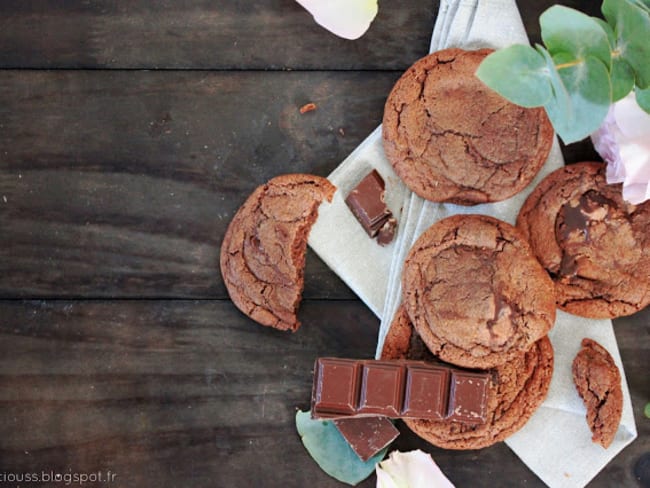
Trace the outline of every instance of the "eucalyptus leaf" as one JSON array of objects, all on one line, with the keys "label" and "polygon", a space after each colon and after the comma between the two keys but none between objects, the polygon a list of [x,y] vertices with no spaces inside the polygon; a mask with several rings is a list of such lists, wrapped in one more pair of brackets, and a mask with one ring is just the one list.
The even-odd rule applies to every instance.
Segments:
[{"label": "eucalyptus leaf", "polygon": [[648,34],[650,30],[650,16],[649,9],[638,1],[632,0],[603,0],[602,11],[607,21],[613,26],[616,37],[616,44],[614,48],[614,56],[620,56],[631,66],[635,73],[635,79],[636,85],[643,89],[650,87],[650,39]]},{"label": "eucalyptus leaf", "polygon": [[551,97],[552,91],[544,57],[531,46],[523,45],[512,45],[512,46],[496,51],[486,57],[479,67],[476,73],[477,77],[489,87],[513,103],[526,107],[536,107],[544,105]]},{"label": "eucalyptus leaf", "polygon": [[613,59],[610,76],[612,87],[612,102],[615,102],[623,98],[634,88],[635,80],[634,71],[625,59],[618,57]]},{"label": "eucalyptus leaf", "polygon": [[537,51],[544,57],[552,90],[552,96],[544,106],[548,116],[556,132],[561,136],[565,126],[571,118],[571,101],[567,90],[557,70],[553,59],[548,51],[542,46],[536,45]]},{"label": "eucalyptus leaf", "polygon": [[583,13],[569,7],[554,5],[545,11],[540,17],[541,34],[548,51],[553,55],[561,52],[572,55],[574,60],[581,61],[589,56],[597,58],[609,69],[611,62],[611,55],[610,44],[607,34],[600,24],[593,18]]},{"label": "eucalyptus leaf", "polygon": [[310,412],[303,412],[298,410],[296,414],[296,428],[306,449],[323,471],[334,478],[342,482],[353,486],[364,480],[375,471],[375,467],[385,456],[388,448],[385,448],[367,461],[362,461],[354,452],[342,436],[332,421],[324,421],[311,419]]},{"label": "eucalyptus leaf", "polygon": [[635,91],[636,100],[638,105],[646,112],[650,114],[650,88],[643,90],[637,88]]},{"label": "eucalyptus leaf", "polygon": [[556,70],[556,64],[560,66],[570,64],[566,61],[572,58],[571,53],[559,53],[552,58],[543,48],[537,48],[545,57],[550,71],[553,90],[553,96],[544,107],[556,131],[563,141],[568,144],[585,138],[598,128],[607,114],[610,104],[610,87],[609,74],[606,67],[599,59],[589,56],[582,62]]},{"label": "eucalyptus leaf", "polygon": [[616,37],[613,29],[605,20],[595,17],[591,18],[598,23],[605,32],[607,36],[610,47],[610,52],[616,44]]}]

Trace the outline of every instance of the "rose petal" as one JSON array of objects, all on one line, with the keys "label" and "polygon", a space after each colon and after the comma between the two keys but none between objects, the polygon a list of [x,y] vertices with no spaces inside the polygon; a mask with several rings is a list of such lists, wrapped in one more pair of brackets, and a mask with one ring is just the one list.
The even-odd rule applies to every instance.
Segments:
[{"label": "rose petal", "polygon": [[429,455],[420,450],[410,451],[411,452],[402,453],[398,451],[394,451],[390,454],[389,459],[383,461],[376,467],[377,479],[377,488],[400,488],[404,487],[413,488],[454,488],[454,486],[445,476]]},{"label": "rose petal", "polygon": [[637,103],[634,91],[631,91],[626,97],[615,103],[613,107],[614,111],[614,118],[625,139],[647,138],[650,133],[650,115],[641,109]]},{"label": "rose petal", "polygon": [[314,16],[315,21],[320,25],[340,37],[351,40],[361,37],[368,29],[377,14],[378,8],[377,0],[295,0]]},{"label": "rose petal", "polygon": [[391,476],[384,470],[379,468],[379,465],[376,466],[377,484],[377,488],[400,488],[395,482]]},{"label": "rose petal", "polygon": [[606,179],[609,184],[623,183],[623,198],[633,204],[638,204],[650,199],[650,115],[645,112],[638,106],[633,92],[613,105],[601,127],[591,136],[595,149],[607,163]]}]

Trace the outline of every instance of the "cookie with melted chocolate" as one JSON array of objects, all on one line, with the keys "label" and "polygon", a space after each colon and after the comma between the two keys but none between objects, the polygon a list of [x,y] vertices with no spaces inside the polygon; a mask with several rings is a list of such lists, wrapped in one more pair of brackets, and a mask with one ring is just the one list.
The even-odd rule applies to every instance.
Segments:
[{"label": "cookie with melted chocolate", "polygon": [[[487,391],[486,410],[487,423],[474,425],[458,423],[448,419],[439,421],[416,419],[404,419],[405,424],[420,437],[439,447],[447,449],[480,449],[504,440],[524,426],[546,397],[553,372],[553,348],[547,336],[536,341],[526,352],[520,352],[507,362],[488,370],[490,377]],[[381,359],[409,359],[431,361],[436,361],[412,325],[403,305],[398,311],[387,334],[381,355]]]},{"label": "cookie with melted chocolate", "polygon": [[558,306],[567,312],[591,318],[613,318],[634,313],[650,304],[650,201],[637,205],[628,203],[622,199],[622,185],[607,185],[604,163],[584,162],[566,166],[551,173],[535,188],[521,208],[516,224],[530,243],[536,256],[555,283]]},{"label": "cookie with melted chocolate", "polygon": [[550,330],[554,323],[556,310],[553,283],[535,258],[527,242],[512,225],[486,215],[456,215],[437,222],[424,232],[411,249],[405,261],[402,277],[403,302],[412,323],[431,352],[447,362],[469,368],[490,368],[511,360],[527,350]]}]

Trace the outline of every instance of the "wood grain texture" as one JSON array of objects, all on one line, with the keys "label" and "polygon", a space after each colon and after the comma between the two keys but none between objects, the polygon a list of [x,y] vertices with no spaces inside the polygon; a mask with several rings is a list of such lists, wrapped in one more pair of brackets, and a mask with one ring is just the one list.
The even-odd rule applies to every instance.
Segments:
[{"label": "wood grain texture", "polygon": [[[323,474],[305,451],[294,428],[295,408],[308,409],[314,359],[319,356],[373,357],[379,321],[358,301],[308,301],[301,312],[303,327],[293,335],[258,326],[239,313],[229,301],[203,301],[125,300],[119,301],[0,301],[0,339],[6,352],[0,358],[0,454],[4,472],[30,472],[39,469],[85,472],[100,470],[116,473],[120,486],[203,486],[326,487],[343,486]],[[642,404],[650,395],[650,386],[644,379],[650,347],[647,311],[630,319],[617,321],[616,330],[631,389],[640,438],[613,461],[590,486],[634,486],[630,467],[650,446],[650,424],[642,418]],[[456,486],[544,486],[504,444],[478,451],[458,452],[433,448],[400,425],[402,434],[394,446],[401,450],[421,449],[431,453]],[[375,486],[372,479],[359,486]]]},{"label": "wood grain texture", "polygon": [[437,1],[416,1],[384,2],[368,33],[355,42],[338,38],[315,23],[311,15],[292,0],[259,0],[251,3],[234,0],[166,0],[151,2],[147,0],[113,1],[101,0],[92,2],[3,0],[0,4],[0,67],[23,68],[250,69],[403,69],[428,52],[429,41],[438,5]]},{"label": "wood grain texture", "polygon": [[[218,267],[218,251],[229,220],[254,188],[280,173],[298,172],[328,175],[381,121],[385,99],[400,72],[244,72],[0,71],[0,230],[0,297],[108,297],[227,298]],[[311,251],[307,259],[305,298],[350,298],[354,297]],[[566,147],[567,161],[594,159],[592,146],[583,143]],[[300,115],[299,107],[312,100],[317,110]]]},{"label": "wood grain texture", "polygon": [[[218,266],[219,246],[231,217],[255,187],[280,173],[303,172],[326,176],[380,123],[385,97],[399,74],[390,72],[196,72],[0,71],[0,229],[0,295],[6,297],[165,297],[226,298]],[[349,298],[354,297],[312,252],[308,254],[305,298]],[[317,104],[317,110],[300,115],[299,108],[309,100]]]},{"label": "wood grain texture", "polygon": [[[232,215],[254,188],[275,175],[292,171],[328,175],[380,122],[386,95],[403,70],[426,53],[439,1],[380,1],[379,15],[364,38],[354,42],[339,39],[315,24],[311,16],[292,0],[241,2],[234,0],[87,1],[3,0],[0,4],[0,424],[0,473],[68,472],[114,472],[116,487],[240,487],[289,488],[345,486],[326,476],[305,452],[294,426],[295,408],[308,409],[313,361],[319,356],[372,357],[379,321],[311,251],[307,257],[305,299],[298,314],[304,326],[294,335],[258,326],[236,310],[228,298],[218,270],[219,246]],[[640,436],[600,473],[589,487],[637,486],[633,466],[650,451],[650,424],[642,413],[650,394],[646,365],[650,347],[650,308],[614,323],[634,406]],[[447,451],[430,446],[400,425],[402,433],[393,447],[404,451],[418,448],[431,453],[449,478],[459,487],[544,486],[504,444],[473,452]],[[532,43],[540,41],[538,15],[556,0],[521,0],[517,2]],[[596,158],[590,143],[562,147],[567,163]],[[570,0],[561,2],[597,16],[600,2]],[[319,108],[301,116],[299,107],[313,101]],[[373,476],[358,486],[375,487]]]},{"label": "wood grain texture", "polygon": [[[70,1],[50,2],[45,1],[3,0],[0,4],[0,67],[11,68],[210,69],[387,69],[404,70],[417,59],[427,54],[433,24],[438,8],[438,1],[403,0],[398,2],[382,2],[378,15],[366,35],[354,42],[338,38],[316,24],[310,15],[292,0],[263,0],[254,2],[194,0],[166,0],[153,3],[146,0],[113,2],[105,0],[89,2]],[[553,0],[518,1],[524,23],[532,43],[540,42],[539,14],[557,2]],[[561,4],[581,10],[590,15],[600,15],[600,2],[565,0]],[[287,41],[300,38],[300,43]]]}]

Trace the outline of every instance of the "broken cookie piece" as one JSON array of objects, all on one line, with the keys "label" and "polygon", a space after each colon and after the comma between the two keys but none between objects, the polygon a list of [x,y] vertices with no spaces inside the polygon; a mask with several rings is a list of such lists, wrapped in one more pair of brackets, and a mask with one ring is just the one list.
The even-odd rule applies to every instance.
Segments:
[{"label": "broken cookie piece", "polygon": [[610,446],[618,429],[622,413],[622,397],[621,376],[619,370],[608,351],[592,339],[584,338],[581,343],[582,347],[574,359],[572,366],[573,379],[579,394],[584,401],[587,411],[587,422],[593,434],[592,441],[600,444],[605,448]]},{"label": "broken cookie piece", "polygon": [[361,181],[350,193],[345,200],[346,204],[367,233],[372,238],[377,238],[379,245],[387,245],[393,240],[397,224],[385,202],[385,184],[383,179],[376,169],[364,177]]},{"label": "broken cookie piece", "polygon": [[318,215],[318,207],[324,200],[331,201],[336,189],[327,179],[313,175],[299,174],[289,174],[276,177],[256,189],[237,212],[227,230],[221,247],[220,266],[225,285],[233,302],[241,311],[260,324],[283,330],[295,331],[300,325],[296,315],[303,288],[305,256],[308,234]]}]

